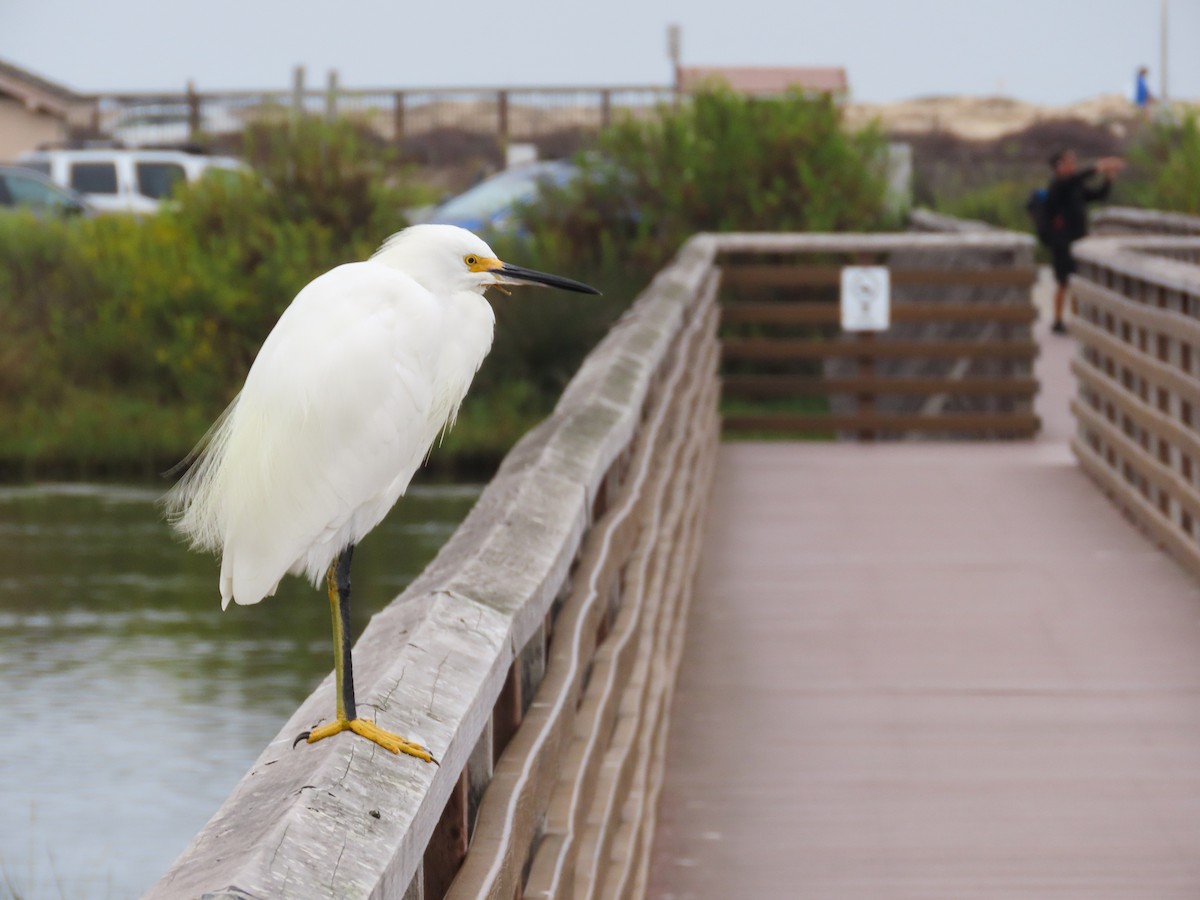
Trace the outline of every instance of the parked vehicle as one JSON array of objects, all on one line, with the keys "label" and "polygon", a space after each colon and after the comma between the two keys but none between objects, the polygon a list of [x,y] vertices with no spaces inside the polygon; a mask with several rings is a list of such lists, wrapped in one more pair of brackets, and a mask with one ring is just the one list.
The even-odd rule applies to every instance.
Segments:
[{"label": "parked vehicle", "polygon": [[563,160],[553,160],[532,163],[507,169],[476,184],[462,193],[445,201],[421,218],[427,222],[457,225],[473,232],[503,231],[511,228],[514,209],[520,203],[528,203],[536,197],[540,185],[544,183],[563,185],[575,176],[578,170],[574,164]]},{"label": "parked vehicle", "polygon": [[80,193],[100,212],[154,213],[180,181],[194,182],[210,171],[245,171],[245,165],[234,158],[205,156],[178,151],[106,149],[59,149],[38,151],[20,156],[19,164],[46,174],[56,183]]},{"label": "parked vehicle", "polygon": [[89,203],[76,192],[53,183],[46,175],[31,169],[15,166],[0,165],[0,207],[28,209],[39,215],[67,216],[92,214],[93,210]]}]

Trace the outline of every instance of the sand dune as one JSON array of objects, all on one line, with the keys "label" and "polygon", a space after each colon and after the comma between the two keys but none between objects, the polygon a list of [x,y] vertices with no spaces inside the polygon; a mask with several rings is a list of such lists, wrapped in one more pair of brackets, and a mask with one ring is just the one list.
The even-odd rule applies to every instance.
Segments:
[{"label": "sand dune", "polygon": [[[1007,97],[944,96],[919,98],[886,104],[850,103],[846,105],[846,120],[853,125],[862,125],[877,119],[889,133],[927,133],[931,131],[945,131],[964,138],[988,140],[1019,131],[1039,121],[1069,118],[1081,119],[1091,124],[1109,127],[1118,135],[1124,135],[1139,119],[1139,113],[1123,95],[1104,95],[1065,106],[1042,106]],[[1200,103],[1174,103],[1173,108],[1200,109]]]}]

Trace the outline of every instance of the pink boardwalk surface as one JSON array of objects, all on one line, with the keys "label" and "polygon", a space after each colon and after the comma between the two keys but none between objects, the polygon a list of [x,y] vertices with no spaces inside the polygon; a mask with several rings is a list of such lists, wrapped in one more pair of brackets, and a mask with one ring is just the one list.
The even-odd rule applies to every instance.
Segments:
[{"label": "pink boardwalk surface", "polygon": [[1200,898],[1200,586],[1142,536],[1077,468],[1066,447],[1069,339],[1044,347],[1043,438],[1024,444],[732,444],[722,448],[704,561],[675,698],[650,885],[651,898],[912,898],[1113,898]]}]

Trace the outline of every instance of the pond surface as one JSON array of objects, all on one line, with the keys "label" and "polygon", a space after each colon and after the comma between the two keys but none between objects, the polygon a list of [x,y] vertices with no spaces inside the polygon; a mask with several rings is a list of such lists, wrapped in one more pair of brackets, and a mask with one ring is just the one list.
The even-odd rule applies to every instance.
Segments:
[{"label": "pond surface", "polygon": [[[135,898],[155,882],[216,809],[293,710],[332,669],[329,609],[325,596],[300,579],[286,577],[276,596],[260,604],[220,609],[217,559],[189,551],[171,535],[156,506],[161,487],[50,485],[0,490],[0,721],[4,730],[0,760],[0,898]],[[480,488],[473,486],[415,487],[356,551],[354,561],[354,635],[426,565],[476,501]]]}]

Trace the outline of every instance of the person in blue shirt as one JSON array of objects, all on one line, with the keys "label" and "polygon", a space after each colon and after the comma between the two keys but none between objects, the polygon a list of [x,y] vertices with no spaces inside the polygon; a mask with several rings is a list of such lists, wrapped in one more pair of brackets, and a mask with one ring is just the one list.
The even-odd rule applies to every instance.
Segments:
[{"label": "person in blue shirt", "polygon": [[1148,67],[1142,66],[1137,69],[1134,92],[1134,104],[1140,111],[1145,112],[1154,101],[1154,97],[1149,88],[1148,81]]}]

